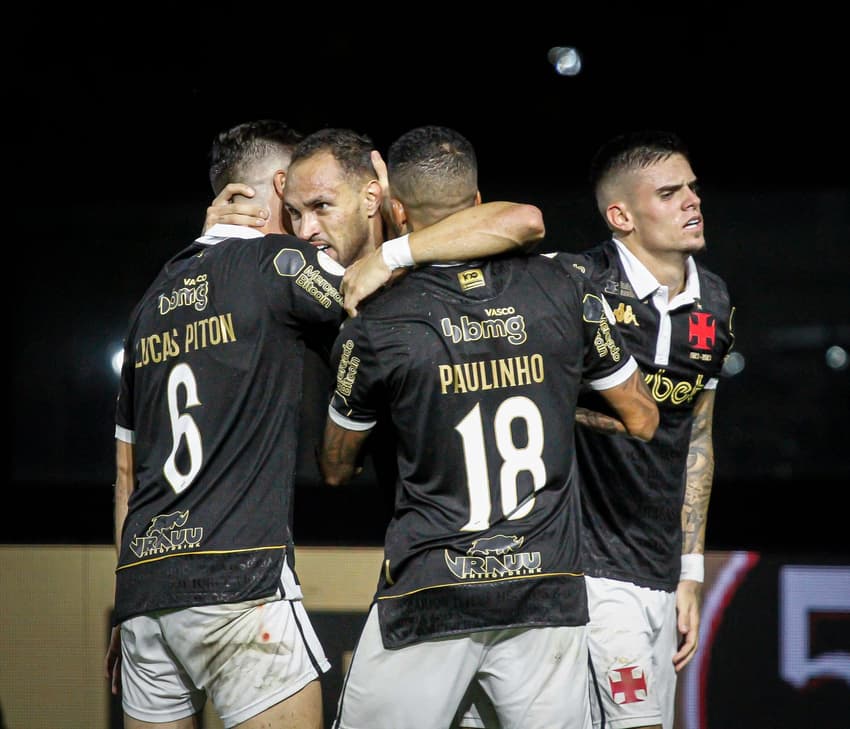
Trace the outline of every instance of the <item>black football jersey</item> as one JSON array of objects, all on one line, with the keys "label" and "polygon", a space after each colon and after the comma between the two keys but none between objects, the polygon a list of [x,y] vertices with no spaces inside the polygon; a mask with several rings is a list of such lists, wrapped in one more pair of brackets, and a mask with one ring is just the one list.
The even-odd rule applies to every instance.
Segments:
[{"label": "black football jersey", "polygon": [[431,266],[416,270],[364,306],[359,316],[345,321],[331,355],[338,377],[329,415],[343,427],[364,430],[373,426],[386,403],[396,432],[398,477],[394,515],[386,531],[384,562],[376,593],[384,645],[395,647],[438,636],[503,627],[581,625],[589,619],[580,560],[579,496],[574,473],[574,414],[580,386],[585,379],[607,388],[625,380],[636,368],[606,310],[599,289],[560,261],[533,255],[451,266]]},{"label": "black football jersey", "polygon": [[[732,309],[726,285],[720,278],[689,258],[686,289],[668,303],[666,291],[659,290],[658,282],[623,246],[623,255],[611,239],[579,255],[558,254],[558,258],[572,259],[573,264],[600,286],[617,319],[617,327],[640,366],[660,412],[660,424],[653,439],[648,442],[596,433],[580,426],[576,432],[578,461],[582,484],[582,503],[585,528],[586,571],[589,575],[626,580],[647,588],[674,591],[679,580],[682,540],[681,516],[694,405],[702,389],[715,389],[725,356],[733,346]],[[607,412],[604,402],[588,390],[579,397],[579,406]]]},{"label": "black football jersey", "polygon": [[292,555],[291,512],[301,406],[304,339],[332,344],[344,314],[339,286],[343,269],[329,257],[294,236],[264,235],[236,226],[217,226],[167,262],[133,311],[125,341],[120,389],[116,411],[116,437],[134,443],[137,479],[123,529],[116,585],[115,622],[154,610],[256,599],[280,592],[288,597],[300,597]]}]

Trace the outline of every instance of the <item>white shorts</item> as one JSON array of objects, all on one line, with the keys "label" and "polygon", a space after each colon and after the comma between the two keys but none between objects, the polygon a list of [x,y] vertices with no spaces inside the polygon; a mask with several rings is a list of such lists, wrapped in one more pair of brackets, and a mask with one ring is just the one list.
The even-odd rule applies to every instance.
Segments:
[{"label": "white shorts", "polygon": [[246,720],[296,693],[330,667],[301,601],[271,599],[158,612],[129,619],[121,625],[122,659],[122,702],[125,713],[138,720],[150,722],[172,722],[200,713],[208,696],[225,727],[229,728]]},{"label": "white shorts", "polygon": [[586,577],[590,618],[588,641],[596,680],[591,679],[591,705],[594,727],[601,726],[600,701],[605,714],[606,729],[623,729],[661,723],[663,729],[672,729],[675,703],[676,675],[672,660],[677,648],[678,639],[675,593],[641,587],[629,582],[604,578]]},{"label": "white shorts", "polygon": [[376,608],[373,604],[354,652],[339,701],[334,729],[444,729],[450,725],[470,685],[477,681],[493,706],[503,729],[586,729],[590,728],[589,685],[586,634],[586,626],[511,629],[476,632],[454,637],[430,640],[393,650],[383,648]]}]

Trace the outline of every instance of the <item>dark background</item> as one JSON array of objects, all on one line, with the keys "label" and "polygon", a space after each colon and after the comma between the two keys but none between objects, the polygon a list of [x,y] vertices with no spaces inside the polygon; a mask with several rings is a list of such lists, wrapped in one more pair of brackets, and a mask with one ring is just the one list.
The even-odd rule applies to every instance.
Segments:
[{"label": "dark background", "polygon": [[[120,23],[78,13],[39,25],[39,36],[14,45],[6,79],[9,168],[7,214],[18,231],[6,252],[12,320],[12,489],[28,517],[5,522],[0,541],[108,543],[111,539],[115,376],[108,358],[119,345],[130,310],[164,260],[199,233],[211,196],[205,158],[215,132],[249,118],[280,118],[307,132],[323,126],[345,126],[370,135],[381,152],[401,133],[419,124],[443,124],[461,130],[478,148],[482,197],[532,202],[543,209],[548,231],[543,250],[582,250],[606,235],[584,180],[591,153],[611,134],[630,128],[651,126],[676,130],[687,140],[701,184],[708,245],[703,262],[726,279],[736,306],[736,348],[747,366],[721,382],[715,419],[717,469],[709,521],[708,548],[848,553],[843,505],[850,482],[850,368],[830,369],[824,364],[827,346],[850,347],[850,196],[846,99],[850,68],[839,21],[813,4],[791,13],[672,7],[649,10],[609,2],[596,10],[483,9],[474,21],[433,5],[404,6],[382,16],[318,8],[270,15],[255,8],[208,9],[209,21],[178,24],[169,14],[134,10]],[[331,493],[319,483],[310,455],[322,408],[308,410],[296,505],[296,538],[299,543],[381,543],[386,511],[370,470],[353,486]],[[573,78],[556,75],[546,56],[555,45],[575,46],[583,56],[583,71]]]}]

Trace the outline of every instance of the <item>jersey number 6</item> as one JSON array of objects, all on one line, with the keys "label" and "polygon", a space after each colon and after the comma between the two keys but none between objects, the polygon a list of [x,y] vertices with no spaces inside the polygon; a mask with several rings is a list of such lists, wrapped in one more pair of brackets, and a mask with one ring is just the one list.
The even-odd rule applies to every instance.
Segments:
[{"label": "jersey number 6", "polygon": [[[178,389],[182,386],[186,393],[186,408],[198,406],[202,403],[198,400],[196,380],[192,370],[188,364],[182,363],[174,367],[169,376],[167,389],[168,407],[172,432],[173,443],[171,452],[163,467],[164,476],[175,492],[180,493],[189,486],[200,470],[203,460],[203,450],[200,432],[194,419],[186,413],[180,413],[177,398]],[[190,470],[182,474],[177,465],[176,458],[180,442],[185,438]]]}]

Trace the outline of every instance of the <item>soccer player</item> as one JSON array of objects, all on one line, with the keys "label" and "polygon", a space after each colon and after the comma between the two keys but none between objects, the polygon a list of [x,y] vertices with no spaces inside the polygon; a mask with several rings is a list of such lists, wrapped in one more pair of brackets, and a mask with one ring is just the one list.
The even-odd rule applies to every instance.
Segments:
[{"label": "soccer player", "polygon": [[[420,729],[448,726],[471,683],[478,683],[490,699],[504,729],[589,726],[586,591],[580,565],[580,517],[573,442],[576,401],[583,382],[599,392],[634,438],[651,438],[659,416],[635,363],[623,346],[601,292],[567,263],[541,256],[514,256],[461,264],[418,267],[372,299],[340,329],[332,359],[338,380],[327,420],[320,466],[328,483],[343,484],[355,474],[360,450],[386,407],[398,442],[395,511],[386,534],[384,564],[374,602],[352,658],[334,726]],[[451,129],[427,126],[408,131],[391,146],[387,160],[396,224],[417,234],[456,211],[479,204],[475,151],[464,137]]]},{"label": "soccer player", "polygon": [[[649,443],[606,435],[601,417],[589,418],[575,433],[582,488],[582,513],[590,620],[589,642],[601,707],[594,700],[594,724],[621,728],[673,727],[677,673],[691,660],[697,648],[706,525],[714,468],[712,429],[715,394],[724,359],[733,345],[733,309],[725,282],[695,259],[706,246],[701,200],[685,143],[674,133],[650,130],[622,134],[603,145],[594,156],[591,174],[598,209],[611,232],[611,238],[577,257],[573,264],[604,290],[628,347],[638,361],[660,413],[660,425]],[[606,409],[597,396],[588,392],[578,402],[590,412]]]},{"label": "soccer player", "polygon": [[[115,693],[121,692],[127,728],[166,724],[177,729],[195,727],[206,700],[211,699],[225,726],[317,729],[322,726],[319,675],[330,667],[303,608],[295,570],[290,516],[302,401],[302,374],[307,340],[331,344],[344,315],[339,291],[343,267],[315,245],[283,234],[282,189],[297,135],[280,123],[265,121],[240,125],[217,138],[212,151],[210,178],[217,193],[240,179],[247,179],[268,215],[269,236],[252,227],[217,224],[166,263],[132,313],[128,327],[116,417],[115,531],[119,556],[113,629],[105,667]],[[506,204],[496,211],[528,240],[543,232],[532,207]],[[420,240],[427,255],[440,249],[432,229],[403,242],[407,256],[416,257]],[[518,243],[506,234],[499,242],[510,247]],[[490,235],[484,237],[485,248],[494,243]]]}]

